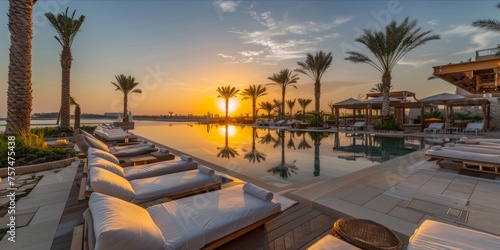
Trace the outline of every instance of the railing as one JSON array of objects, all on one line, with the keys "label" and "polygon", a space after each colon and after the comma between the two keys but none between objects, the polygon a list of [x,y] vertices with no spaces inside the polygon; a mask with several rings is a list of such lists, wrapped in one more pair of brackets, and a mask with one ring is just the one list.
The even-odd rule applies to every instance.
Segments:
[{"label": "railing", "polygon": [[490,49],[485,49],[476,51],[476,60],[481,60],[493,58],[498,57],[497,54],[498,52],[499,54],[500,50],[499,48],[488,48]]}]

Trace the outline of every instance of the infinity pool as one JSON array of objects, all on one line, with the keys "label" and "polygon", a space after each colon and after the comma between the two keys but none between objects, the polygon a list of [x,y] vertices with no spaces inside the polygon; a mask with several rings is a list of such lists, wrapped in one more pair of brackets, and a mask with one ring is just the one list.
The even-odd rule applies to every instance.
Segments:
[{"label": "infinity pool", "polygon": [[253,128],[249,126],[219,125],[204,125],[192,123],[178,123],[137,121],[133,132],[169,147],[271,185],[278,187],[282,187],[318,176],[334,178],[345,175],[412,152],[423,148],[427,145],[422,138],[398,137],[382,137],[370,135],[353,135],[342,133],[305,132],[291,132],[284,130]]}]

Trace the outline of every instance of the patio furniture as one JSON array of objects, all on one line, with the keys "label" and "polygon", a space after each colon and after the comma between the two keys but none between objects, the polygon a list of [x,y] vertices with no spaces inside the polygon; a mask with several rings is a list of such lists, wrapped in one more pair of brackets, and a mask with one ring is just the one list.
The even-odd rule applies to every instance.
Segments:
[{"label": "patio furniture", "polygon": [[365,122],[363,121],[357,121],[359,122],[355,122],[352,126],[348,127],[346,127],[346,131],[349,127],[350,129],[351,130],[362,130],[365,126]]},{"label": "patio furniture", "polygon": [[110,153],[117,157],[136,156],[158,151],[159,149],[153,144],[143,144],[145,143],[123,146],[109,147],[105,144],[94,137],[87,136],[83,134],[75,135],[76,143],[81,151],[85,154],[88,150],[88,148],[96,148]]},{"label": "patio furniture", "polygon": [[498,157],[498,154],[488,154],[476,153],[453,150],[443,150],[441,146],[435,146],[428,150],[427,149],[426,155],[434,159],[437,159],[436,165],[439,165],[440,167],[444,167],[447,165],[442,161],[447,160],[458,162],[462,163],[462,168],[470,170],[488,173],[499,174],[500,161],[500,157]]},{"label": "patio furniture", "polygon": [[[93,193],[89,201],[89,208],[84,214],[87,241],[90,249],[122,250],[137,249],[213,249],[261,226],[281,213],[281,204],[275,200],[269,201],[261,199],[245,190],[246,184],[231,187],[216,191],[167,202],[152,206],[145,209],[125,201],[98,193]],[[197,201],[205,200],[202,207]],[[265,192],[273,194],[266,190],[262,190]]]},{"label": "patio furniture", "polygon": [[332,234],[355,246],[365,249],[382,250],[397,250],[402,249],[403,245],[402,243],[395,233],[386,227],[380,224],[370,220],[354,218],[341,218],[335,221],[332,231]]},{"label": "patio furniture", "polygon": [[442,134],[443,130],[444,123],[430,123],[428,127],[424,129],[425,133],[428,133],[429,131],[433,131],[434,134],[436,134],[438,130],[439,130]]},{"label": "patio furniture", "polygon": [[199,165],[197,170],[192,170],[174,173],[129,181],[125,178],[115,173],[99,167],[94,167],[89,169],[90,177],[90,186],[92,191],[108,195],[127,201],[138,204],[157,200],[163,198],[175,199],[188,196],[195,194],[212,190],[220,189],[222,177],[218,175],[215,175],[211,169]]},{"label": "patio furniture", "polygon": [[483,132],[484,130],[484,123],[480,122],[482,123],[468,123],[466,128],[464,130],[463,128],[463,133],[470,132],[475,132],[476,137],[478,134],[478,132]]},{"label": "patio furniture", "polygon": [[314,243],[314,244],[307,248],[309,250],[328,250],[335,249],[346,250],[350,250],[361,249],[348,243],[336,237],[331,234],[327,234],[319,240]]},{"label": "patio furniture", "polygon": [[414,234],[410,237],[407,250],[422,249],[496,249],[500,249],[500,237],[495,235],[485,233],[462,227],[459,227],[427,219],[416,229]]}]

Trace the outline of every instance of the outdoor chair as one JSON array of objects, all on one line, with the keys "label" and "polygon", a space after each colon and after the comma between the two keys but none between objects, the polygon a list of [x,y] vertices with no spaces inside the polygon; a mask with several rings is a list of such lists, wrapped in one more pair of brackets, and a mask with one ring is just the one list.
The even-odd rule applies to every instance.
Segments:
[{"label": "outdoor chair", "polygon": [[363,121],[360,121],[356,122],[351,126],[350,127],[346,127],[346,129],[347,131],[347,128],[350,128],[350,130],[362,130],[365,126],[365,122]]},{"label": "outdoor chair", "polygon": [[221,176],[214,174],[213,170],[198,164],[198,169],[139,179],[129,181],[123,176],[100,167],[94,167],[89,169],[89,180],[91,191],[109,195],[127,201],[138,204],[154,201],[163,198],[176,199],[211,190],[220,189],[222,180]]},{"label": "outdoor chair", "polygon": [[121,167],[118,159],[112,155],[103,151],[91,148],[90,147],[88,155],[88,163],[89,168],[99,167],[107,170],[119,175],[124,178],[130,181],[131,180],[139,179],[163,175],[196,169],[199,164],[190,157],[182,155],[171,161],[163,161],[137,166]]},{"label": "outdoor chair", "polygon": [[462,168],[470,170],[488,173],[499,174],[500,161],[500,157],[498,157],[498,154],[491,154],[477,153],[454,150],[448,150],[444,149],[440,146],[435,146],[428,150],[427,149],[426,155],[431,157],[433,159],[437,159],[436,165],[443,167],[447,165],[444,160],[462,163]]},{"label": "outdoor chair", "polygon": [[83,134],[75,135],[75,140],[78,147],[82,153],[87,154],[89,148],[94,148],[99,149],[112,154],[117,157],[122,157],[143,155],[145,154],[160,151],[154,144],[148,143],[142,143],[130,145],[109,147],[105,144],[94,137],[87,136]]},{"label": "outdoor chair", "polygon": [[[236,238],[261,226],[281,213],[281,204],[273,199],[273,193],[249,184],[230,187],[216,191],[158,204],[145,209],[136,205],[104,194],[94,193],[90,197],[88,210],[84,213],[85,227],[85,234],[83,242],[88,243],[88,249],[105,250],[148,249],[214,249]],[[200,200],[204,202],[200,206]]]},{"label": "outdoor chair", "polygon": [[468,123],[466,127],[466,128],[463,129],[463,133],[470,132],[475,132],[476,137],[478,134],[478,132],[480,132],[484,131],[484,123],[480,122],[482,123]]},{"label": "outdoor chair", "polygon": [[443,131],[444,123],[430,123],[428,127],[424,130],[426,134],[430,131],[433,131],[434,134],[438,132],[436,131],[440,131],[441,134]]},{"label": "outdoor chair", "polygon": [[445,223],[427,219],[416,229],[414,234],[410,237],[407,249],[409,250],[420,249],[500,249],[500,237],[498,236],[462,227],[458,227],[454,225],[445,224]]}]

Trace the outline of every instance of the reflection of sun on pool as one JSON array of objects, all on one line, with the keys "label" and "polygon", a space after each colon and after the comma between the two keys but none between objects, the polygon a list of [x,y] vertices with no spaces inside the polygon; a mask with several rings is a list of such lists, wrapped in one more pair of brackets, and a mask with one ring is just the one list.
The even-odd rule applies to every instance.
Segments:
[{"label": "reflection of sun on pool", "polygon": [[[228,109],[228,113],[231,114],[238,108],[239,104],[239,100],[235,98],[231,98],[230,100],[229,98]],[[225,104],[225,100],[221,98],[220,97],[217,101],[217,107],[225,114],[226,109]]]},{"label": "reflection of sun on pool", "polygon": [[[230,138],[236,135],[236,127],[232,125],[228,125],[227,128],[228,128],[227,135],[228,133],[228,138]],[[226,126],[222,126],[218,128],[219,133],[224,137],[225,137],[226,133]]]}]

